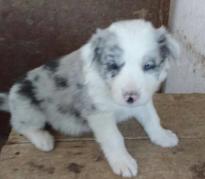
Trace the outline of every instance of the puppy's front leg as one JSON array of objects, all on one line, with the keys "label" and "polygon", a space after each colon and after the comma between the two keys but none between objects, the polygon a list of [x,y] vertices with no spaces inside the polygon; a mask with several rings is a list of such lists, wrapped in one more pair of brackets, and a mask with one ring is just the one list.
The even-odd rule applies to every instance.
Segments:
[{"label": "puppy's front leg", "polygon": [[176,135],[171,131],[163,128],[160,124],[160,119],[157,113],[153,104],[152,100],[149,101],[151,102],[149,102],[145,105],[137,108],[135,117],[144,128],[147,134],[152,142],[163,147],[172,147],[177,145],[178,143],[178,139]]},{"label": "puppy's front leg", "polygon": [[137,163],[127,151],[124,142],[123,138],[117,127],[115,120],[112,114],[104,114],[103,113],[99,114],[90,116],[88,121],[90,126],[93,131],[97,141],[100,145],[104,153],[104,154],[108,161],[114,173],[125,177],[129,177],[136,176],[137,174]]}]

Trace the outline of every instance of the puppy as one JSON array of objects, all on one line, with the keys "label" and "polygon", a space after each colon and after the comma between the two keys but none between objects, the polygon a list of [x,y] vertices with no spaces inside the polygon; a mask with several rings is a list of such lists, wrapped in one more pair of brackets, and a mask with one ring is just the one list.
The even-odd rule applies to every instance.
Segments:
[{"label": "puppy", "polygon": [[113,23],[107,28],[102,30],[98,30],[82,48],[57,60],[52,61],[29,72],[12,86],[8,94],[4,93],[0,93],[1,109],[11,112],[11,126],[18,132],[26,137],[39,149],[43,151],[51,151],[54,147],[54,140],[50,133],[44,130],[45,123],[49,123],[53,128],[65,134],[72,135],[77,135],[87,132],[92,131],[114,173],[126,177],[137,176],[137,164],[135,159],[128,153],[124,142],[123,137],[117,127],[117,123],[134,116],[143,127],[152,142],[163,147],[172,147],[178,144],[178,139],[176,135],[169,130],[165,129],[161,126],[159,117],[153,105],[152,97],[154,93],[158,88],[161,82],[165,80],[169,66],[169,60],[177,58],[179,53],[179,48],[177,43],[167,32],[164,27],[157,29],[154,28],[151,23],[143,20],[129,20]]}]

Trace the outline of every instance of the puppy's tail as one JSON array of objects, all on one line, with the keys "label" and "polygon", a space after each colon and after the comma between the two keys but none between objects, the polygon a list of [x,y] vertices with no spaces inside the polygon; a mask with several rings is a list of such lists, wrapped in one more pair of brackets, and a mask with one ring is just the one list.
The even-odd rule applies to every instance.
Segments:
[{"label": "puppy's tail", "polygon": [[9,112],[10,110],[9,111],[8,98],[8,94],[6,93],[0,93],[0,111],[4,111]]}]

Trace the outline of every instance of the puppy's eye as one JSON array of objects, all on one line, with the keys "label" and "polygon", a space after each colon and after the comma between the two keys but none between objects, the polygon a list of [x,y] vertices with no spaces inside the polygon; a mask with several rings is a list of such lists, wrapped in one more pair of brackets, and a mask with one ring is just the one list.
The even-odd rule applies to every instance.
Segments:
[{"label": "puppy's eye", "polygon": [[109,64],[108,67],[109,70],[119,70],[119,66],[117,64],[113,63],[114,64]]},{"label": "puppy's eye", "polygon": [[146,71],[152,70],[156,68],[156,64],[152,61],[151,61],[147,63],[143,66],[143,70]]}]

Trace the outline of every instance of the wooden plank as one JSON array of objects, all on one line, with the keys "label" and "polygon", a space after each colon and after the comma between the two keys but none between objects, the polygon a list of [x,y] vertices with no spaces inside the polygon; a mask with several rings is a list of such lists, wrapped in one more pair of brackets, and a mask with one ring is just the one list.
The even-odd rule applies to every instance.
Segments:
[{"label": "wooden plank", "polygon": [[[138,160],[139,168],[139,175],[135,178],[140,179],[205,179],[205,157],[204,153],[205,143],[205,95],[194,94],[190,95],[166,95],[162,94],[155,96],[155,102],[163,122],[163,125],[170,128],[178,134],[180,138],[180,142],[178,146],[174,148],[165,149],[152,144],[148,139],[141,127],[132,120],[121,125],[121,129],[126,139],[127,148],[133,156]],[[9,140],[2,150],[0,157],[0,179],[46,179],[67,178],[72,179],[77,178],[82,179],[87,178],[91,179],[120,178],[112,173],[99,148],[91,134],[76,138],[63,136],[56,133],[56,147],[54,151],[47,153],[42,152],[38,150],[23,137],[12,131]]]},{"label": "wooden plank", "polygon": [[[114,175],[113,175],[108,165],[98,147],[94,141],[68,141],[57,143],[56,149],[48,154],[37,150],[30,144],[21,144],[9,145],[3,149],[0,161],[0,178],[5,179],[48,179],[54,179],[58,178],[63,179],[72,179],[76,178],[83,179],[87,178],[92,179],[100,178],[98,179],[120,178]],[[183,139],[178,147],[171,149],[163,149],[152,144],[147,140],[133,140],[129,139],[125,141],[131,154],[138,160],[139,166],[139,174],[138,179],[188,179],[197,178],[202,173],[204,177],[205,154],[204,156],[205,141],[200,139]]]}]

